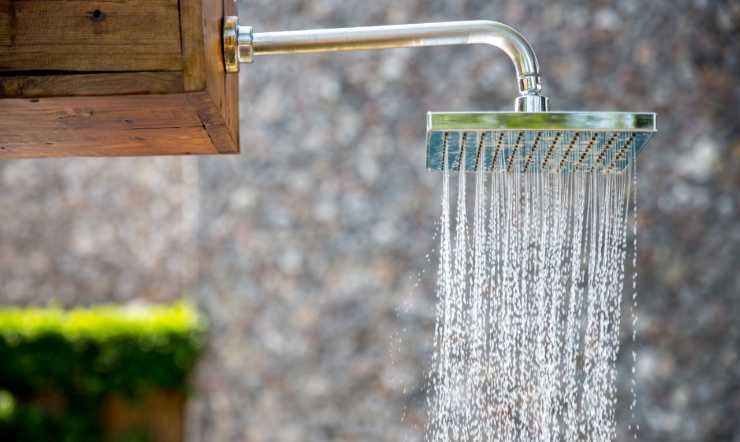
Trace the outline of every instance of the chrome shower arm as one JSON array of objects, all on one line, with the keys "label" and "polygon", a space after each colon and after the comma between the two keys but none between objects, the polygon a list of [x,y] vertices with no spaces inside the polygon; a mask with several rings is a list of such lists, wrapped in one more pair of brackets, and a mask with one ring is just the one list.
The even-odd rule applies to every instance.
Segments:
[{"label": "chrome shower arm", "polygon": [[516,98],[515,108],[519,111],[548,111],[548,99],[541,95],[540,71],[537,58],[531,46],[521,34],[510,26],[498,22],[480,20],[398,25],[254,33],[251,27],[238,25],[238,17],[226,17],[224,23],[224,55],[226,70],[230,72],[238,72],[239,63],[251,63],[255,56],[285,54],[345,51],[454,45],[487,44],[500,48],[507,54],[514,65],[520,96]]}]

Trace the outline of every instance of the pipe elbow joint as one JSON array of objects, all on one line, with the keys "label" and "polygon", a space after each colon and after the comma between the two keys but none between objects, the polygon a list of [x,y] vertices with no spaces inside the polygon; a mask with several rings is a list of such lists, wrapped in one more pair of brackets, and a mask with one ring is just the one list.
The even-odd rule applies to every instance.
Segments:
[{"label": "pipe elbow joint", "polygon": [[541,94],[542,90],[540,69],[538,60],[531,44],[526,40],[522,34],[512,27],[496,21],[482,20],[469,22],[470,29],[469,44],[485,44],[497,47],[505,52],[513,63],[516,73],[519,96],[515,100],[515,110],[523,112],[542,112],[549,111],[549,99]]},{"label": "pipe elbow joint", "polygon": [[499,22],[487,20],[473,21],[472,23],[476,30],[470,34],[470,43],[486,44],[497,47],[505,52],[509,57],[514,65],[517,77],[517,84],[520,95],[539,95],[542,89],[539,62],[531,45],[522,34],[512,27]]}]

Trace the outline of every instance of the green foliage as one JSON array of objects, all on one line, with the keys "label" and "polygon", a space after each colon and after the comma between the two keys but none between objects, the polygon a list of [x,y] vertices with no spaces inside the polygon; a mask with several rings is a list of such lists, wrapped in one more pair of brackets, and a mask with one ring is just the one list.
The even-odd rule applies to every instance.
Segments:
[{"label": "green foliage", "polygon": [[0,421],[9,420],[13,414],[15,409],[15,401],[13,396],[8,392],[0,389]]},{"label": "green foliage", "polygon": [[[195,309],[185,301],[171,306],[122,307],[110,306],[64,310],[57,308],[0,308],[0,407],[0,440],[40,441],[45,440],[75,441],[100,440],[99,411],[105,397],[115,393],[134,399],[142,394],[155,390],[186,391],[188,377],[200,352],[204,326]],[[54,398],[52,407],[37,404],[39,397]],[[139,434],[130,440],[143,440]]]}]

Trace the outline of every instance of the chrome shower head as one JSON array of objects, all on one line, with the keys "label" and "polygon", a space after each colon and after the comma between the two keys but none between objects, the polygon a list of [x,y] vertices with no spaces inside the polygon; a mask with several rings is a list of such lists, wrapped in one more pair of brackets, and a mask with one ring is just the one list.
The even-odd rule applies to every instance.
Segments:
[{"label": "chrome shower head", "polygon": [[646,145],[656,130],[655,113],[595,112],[493,112],[441,113],[429,112],[427,120],[427,168],[431,170],[461,170],[472,171],[478,169],[513,172],[588,172],[619,173],[626,168]]}]

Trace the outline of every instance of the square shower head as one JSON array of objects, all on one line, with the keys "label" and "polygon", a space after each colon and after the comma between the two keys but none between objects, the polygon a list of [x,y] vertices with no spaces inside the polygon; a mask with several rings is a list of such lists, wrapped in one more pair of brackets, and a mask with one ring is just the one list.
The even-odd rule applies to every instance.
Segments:
[{"label": "square shower head", "polygon": [[482,167],[486,170],[514,172],[588,172],[621,173],[647,144],[656,129],[655,113],[599,112],[469,112],[443,113],[429,112],[427,119],[427,168],[431,170],[461,170],[472,171]]}]

